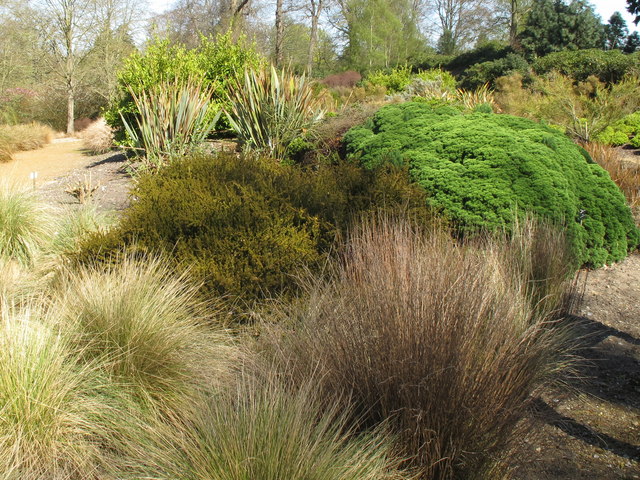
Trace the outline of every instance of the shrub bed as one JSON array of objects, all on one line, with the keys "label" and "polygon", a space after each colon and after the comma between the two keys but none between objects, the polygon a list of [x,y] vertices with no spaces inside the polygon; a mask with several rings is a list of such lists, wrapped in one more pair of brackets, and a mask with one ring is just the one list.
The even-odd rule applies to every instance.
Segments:
[{"label": "shrub bed", "polygon": [[371,169],[387,162],[395,163],[408,159],[413,177],[429,194],[429,204],[443,210],[462,232],[508,228],[512,225],[515,211],[530,211],[551,221],[565,224],[577,257],[582,264],[598,266],[604,263],[619,260],[638,245],[640,235],[623,195],[604,170],[592,161],[589,155],[556,130],[529,120],[510,116],[479,113],[464,115],[452,107],[433,108],[428,105],[412,102],[384,107],[368,122],[347,132],[345,139],[347,151]]},{"label": "shrub bed", "polygon": [[120,224],[107,233],[98,233],[86,240],[77,259],[84,261],[96,258],[107,260],[124,246],[128,251],[147,252],[166,252],[183,268],[187,268],[195,279],[204,282],[204,292],[221,294],[242,295],[248,300],[289,291],[296,286],[295,274],[302,268],[314,268],[322,264],[337,237],[346,229],[353,218],[370,209],[407,210],[414,218],[431,219],[423,190],[410,182],[407,167],[385,167],[368,171],[353,164],[319,165],[310,170],[253,157],[222,154],[216,157],[206,156],[190,157],[171,165],[154,176],[142,176],[133,194],[137,200],[124,214]]}]

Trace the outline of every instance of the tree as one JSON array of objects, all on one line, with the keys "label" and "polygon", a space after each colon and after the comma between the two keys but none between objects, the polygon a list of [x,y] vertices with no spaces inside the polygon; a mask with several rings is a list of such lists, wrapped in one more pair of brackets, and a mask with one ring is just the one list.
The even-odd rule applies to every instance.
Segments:
[{"label": "tree", "polygon": [[325,5],[323,0],[309,0],[307,9],[309,17],[311,21],[310,37],[309,42],[307,64],[307,72],[310,76],[312,73],[315,52],[318,41],[318,30],[319,20]]},{"label": "tree", "polygon": [[482,0],[433,0],[439,24],[440,36],[438,40],[438,49],[442,54],[449,55],[454,54],[480,37],[488,37],[487,33],[491,31],[494,26],[494,3]]},{"label": "tree", "polygon": [[514,48],[518,48],[518,35],[520,32],[523,20],[527,13],[531,7],[533,0],[498,0],[497,7],[498,18],[500,22],[507,25],[509,42],[510,46]]},{"label": "tree", "polygon": [[584,0],[573,0],[568,5],[561,0],[537,0],[532,7],[525,23],[525,27],[520,36],[520,42],[525,53],[531,56],[543,56],[549,53],[564,50],[570,50],[594,48],[602,48],[604,44],[604,29],[600,17],[596,15],[591,5]]},{"label": "tree", "polygon": [[623,50],[627,54],[634,53],[640,49],[640,35],[636,30],[630,34],[628,38],[625,46]]},{"label": "tree", "polygon": [[634,22],[637,26],[639,22],[640,24],[640,0],[627,0],[627,9],[629,13],[636,15]]},{"label": "tree", "polygon": [[620,12],[615,12],[609,20],[608,24],[604,26],[606,47],[608,50],[621,49],[624,47],[629,31],[626,22]]},{"label": "tree", "polygon": [[79,0],[40,0],[34,3],[42,20],[40,27],[40,33],[48,50],[52,73],[57,76],[64,87],[67,100],[67,125],[66,130],[68,134],[74,134],[75,104],[77,90],[81,74],[81,69],[90,49],[90,40],[95,24],[95,3]]},{"label": "tree", "polygon": [[337,14],[333,21],[333,25],[346,41],[343,58],[348,67],[363,70],[369,70],[377,68],[385,68],[405,62],[424,48],[425,42],[412,15],[412,0],[337,0]]}]

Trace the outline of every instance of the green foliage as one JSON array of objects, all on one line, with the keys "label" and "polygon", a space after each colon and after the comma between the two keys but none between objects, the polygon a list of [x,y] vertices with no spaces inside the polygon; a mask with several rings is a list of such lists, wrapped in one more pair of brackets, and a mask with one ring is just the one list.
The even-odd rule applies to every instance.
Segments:
[{"label": "green foliage", "polygon": [[596,142],[608,145],[620,146],[629,143],[629,138],[627,134],[622,131],[616,130],[613,126],[609,126],[603,131],[594,137],[594,139]]},{"label": "green foliage", "polygon": [[47,249],[54,233],[53,219],[47,210],[34,194],[18,187],[4,183],[0,185],[0,256],[14,260],[24,265],[30,265],[38,255]]},{"label": "green foliage", "polygon": [[639,136],[640,132],[640,111],[629,115],[607,127],[604,131],[595,138],[597,142],[609,145],[624,145],[630,143],[635,146],[636,138],[640,140]]},{"label": "green foliage", "polygon": [[277,379],[259,380],[248,377],[245,372],[238,385],[208,400],[198,411],[191,423],[173,431],[159,425],[140,437],[148,437],[146,442],[131,446],[137,457],[132,463],[137,474],[131,478],[152,478],[165,480],[409,480],[413,477],[403,475],[396,469],[398,461],[392,457],[392,442],[388,435],[376,432],[355,436],[346,423],[347,413],[335,405],[328,410],[323,410],[315,387],[316,382],[309,379],[307,384],[296,390],[284,387]]},{"label": "green foliage", "polygon": [[179,270],[188,269],[194,280],[204,282],[203,290],[210,293],[240,295],[247,301],[293,290],[297,282],[293,276],[301,267],[314,269],[320,266],[333,246],[336,236],[344,232],[354,217],[371,209],[407,210],[413,215],[426,221],[431,218],[424,195],[420,188],[409,182],[407,169],[386,167],[376,171],[368,171],[352,164],[320,165],[310,170],[247,156],[221,154],[215,157],[199,156],[185,159],[170,165],[155,175],[142,176],[133,193],[137,199],[123,214],[120,224],[108,233],[97,234],[84,243],[84,251],[76,257],[83,262],[97,257],[107,260],[123,247],[132,252],[165,252]]},{"label": "green foliage", "polygon": [[499,42],[485,42],[471,50],[462,53],[452,58],[446,65],[446,69],[451,71],[457,75],[461,74],[472,66],[480,63],[491,62],[505,58],[507,55],[515,53],[511,47]]},{"label": "green foliage", "polygon": [[629,32],[626,22],[619,11],[615,11],[607,23],[604,27],[606,48],[610,50],[615,49],[622,50],[625,45]]},{"label": "green foliage", "polygon": [[517,73],[524,75],[528,75],[530,67],[527,61],[520,55],[513,53],[509,53],[506,57],[495,60],[475,64],[463,72],[460,78],[460,87],[467,89],[474,89],[486,84],[493,85],[496,79],[500,77]]},{"label": "green foliage", "polygon": [[385,87],[388,93],[396,93],[401,91],[411,83],[412,71],[411,67],[407,65],[402,65],[389,70],[378,70],[367,75],[366,80],[369,83],[374,86],[381,86]]},{"label": "green foliage", "polygon": [[304,76],[298,77],[284,70],[278,71],[273,66],[269,69],[245,71],[243,81],[238,81],[228,93],[228,102],[227,117],[239,140],[246,149],[265,154],[281,160],[286,158],[290,143],[303,134],[321,119],[324,114],[321,103],[315,94],[309,80]]},{"label": "green foliage", "polygon": [[409,160],[413,177],[429,193],[429,204],[442,210],[464,232],[509,227],[514,222],[514,211],[530,211],[553,222],[565,224],[578,260],[584,264],[597,265],[622,259],[640,243],[640,235],[622,194],[603,169],[587,159],[571,141],[553,129],[522,118],[477,113],[466,115],[447,107],[435,109],[417,102],[383,107],[372,120],[349,131],[345,137],[346,146],[352,156],[359,156],[363,164],[372,167],[388,161],[397,162],[405,158]]},{"label": "green foliage", "polygon": [[261,63],[261,59],[253,47],[248,45],[243,38],[234,43],[230,32],[213,38],[201,37],[200,45],[192,50],[177,44],[171,44],[169,40],[156,40],[142,53],[135,52],[126,60],[122,70],[118,74],[118,82],[121,100],[109,107],[104,116],[108,123],[119,131],[119,140],[123,139],[122,116],[132,125],[132,117],[138,112],[132,95],[139,95],[155,86],[167,82],[198,80],[202,81],[203,87],[212,90],[211,117],[225,105],[227,90],[246,68],[257,68]]},{"label": "green foliage", "polygon": [[600,49],[590,49],[588,50],[580,50],[555,52],[537,59],[533,64],[533,70],[540,75],[545,75],[554,70],[573,79],[577,82],[586,81],[589,76],[597,76],[602,82],[610,83],[620,82],[628,74],[638,72],[640,65],[640,55],[625,55],[619,50],[604,51]]},{"label": "green foliage", "polygon": [[573,0],[568,4],[559,0],[539,0],[534,2],[525,22],[524,29],[518,37],[523,50],[530,57],[541,57],[553,52],[594,48],[602,48],[604,44],[604,29],[600,17],[596,15],[592,6],[583,0]]},{"label": "green foliage", "polygon": [[402,92],[408,93],[409,97],[416,96],[421,96],[419,92],[422,90],[435,90],[453,92],[455,91],[456,83],[455,77],[448,72],[438,68],[423,70],[413,73],[411,66],[405,65],[389,70],[379,70],[370,74],[366,78],[366,82],[370,85],[376,87],[384,87],[389,94]]},{"label": "green foliage", "polygon": [[412,3],[408,0],[345,0],[343,4],[344,19],[343,30],[347,39],[347,44],[342,53],[342,57],[348,68],[363,72],[406,63],[423,51],[425,42],[420,30],[417,19],[412,13]]},{"label": "green foliage", "polygon": [[189,79],[184,83],[178,81],[160,83],[137,94],[132,89],[130,92],[138,112],[135,124],[130,124],[123,115],[122,120],[129,139],[143,160],[143,168],[156,171],[167,163],[195,151],[202,146],[207,137],[215,127],[221,112],[217,112],[211,119],[207,114],[216,108],[210,106],[212,91]]},{"label": "green foliage", "polygon": [[594,77],[589,77],[585,82],[575,83],[572,78],[553,72],[545,77],[531,76],[529,87],[523,88],[522,77],[516,74],[510,77],[502,77],[497,83],[499,84],[498,101],[504,112],[529,117],[558,126],[566,133],[581,141],[590,141],[595,138],[608,127],[640,107],[640,85],[636,76],[625,77],[622,81],[607,86]]}]

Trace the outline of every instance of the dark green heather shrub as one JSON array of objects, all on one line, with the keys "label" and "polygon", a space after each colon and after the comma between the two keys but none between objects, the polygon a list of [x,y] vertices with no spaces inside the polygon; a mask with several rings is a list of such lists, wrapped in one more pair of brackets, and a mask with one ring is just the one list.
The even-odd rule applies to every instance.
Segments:
[{"label": "dark green heather shrub", "polygon": [[107,233],[97,234],[85,241],[79,260],[86,261],[97,257],[106,260],[124,248],[130,251],[163,252],[175,259],[177,266],[188,268],[191,275],[204,283],[204,292],[221,294],[244,295],[246,300],[290,291],[296,284],[295,274],[302,268],[313,269],[320,266],[334,246],[335,239],[347,228],[353,218],[371,209],[406,210],[415,218],[430,219],[424,191],[409,181],[408,167],[385,167],[375,170],[366,170],[354,164],[322,165],[307,169],[249,156],[222,154],[218,156],[193,156],[170,165],[155,175],[142,176],[133,194],[136,200],[124,214],[119,225]]},{"label": "dark green heather shrub", "polygon": [[385,106],[368,122],[347,132],[345,139],[347,151],[371,169],[389,161],[393,163],[408,159],[412,176],[427,192],[429,205],[442,209],[462,233],[511,227],[516,210],[520,216],[527,211],[553,222],[565,225],[576,256],[582,264],[597,265],[621,259],[640,242],[640,235],[623,195],[604,170],[592,161],[589,155],[556,130],[527,119],[509,116],[480,113],[465,115],[450,107],[432,108],[419,102]]}]

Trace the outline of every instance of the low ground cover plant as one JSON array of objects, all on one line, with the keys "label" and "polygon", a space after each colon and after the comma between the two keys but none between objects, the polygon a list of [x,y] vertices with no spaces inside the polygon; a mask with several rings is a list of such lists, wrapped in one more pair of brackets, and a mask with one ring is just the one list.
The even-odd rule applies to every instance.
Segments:
[{"label": "low ground cover plant", "polygon": [[443,211],[463,233],[509,227],[514,222],[514,210],[528,211],[566,227],[576,255],[581,264],[597,265],[622,259],[640,243],[640,235],[623,195],[604,170],[559,131],[526,119],[509,116],[477,113],[466,115],[451,107],[434,108],[422,103],[409,102],[404,104],[382,107],[373,118],[362,126],[351,129],[344,137],[348,152],[368,167],[409,160],[412,176],[427,192],[429,204]]}]

